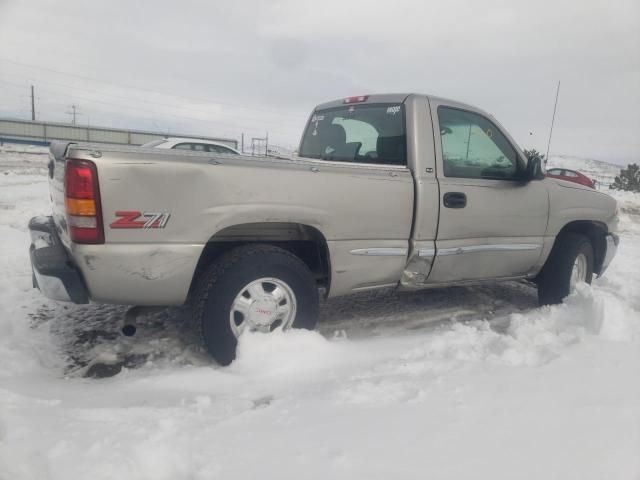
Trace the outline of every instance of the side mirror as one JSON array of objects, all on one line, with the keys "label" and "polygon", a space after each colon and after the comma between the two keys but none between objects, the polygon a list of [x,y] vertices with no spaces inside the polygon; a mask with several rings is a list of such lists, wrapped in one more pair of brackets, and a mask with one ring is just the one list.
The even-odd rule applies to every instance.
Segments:
[{"label": "side mirror", "polygon": [[542,160],[538,157],[534,157],[529,160],[527,164],[526,175],[526,180],[542,180],[545,176],[542,170]]}]

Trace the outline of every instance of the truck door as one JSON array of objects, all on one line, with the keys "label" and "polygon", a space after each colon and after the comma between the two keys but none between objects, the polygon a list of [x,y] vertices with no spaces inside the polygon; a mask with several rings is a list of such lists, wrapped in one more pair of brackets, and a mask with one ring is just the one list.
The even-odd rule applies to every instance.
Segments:
[{"label": "truck door", "polygon": [[541,254],[548,217],[549,203],[548,194],[543,182],[521,180],[526,163],[507,135],[497,126],[496,122],[480,112],[433,100],[431,107],[434,128],[440,128],[436,135],[436,161],[440,195],[440,213],[436,244],[436,257],[427,283],[445,283],[469,280],[518,277],[525,276],[533,271]]},{"label": "truck door", "polygon": [[413,178],[407,162],[404,96],[392,95],[384,97],[354,97],[324,105],[315,110],[304,133],[300,149],[300,157],[306,162],[310,162],[311,177],[299,182],[299,187],[306,192],[301,198],[314,197],[315,219],[320,222],[327,241],[332,269],[329,295],[338,295],[356,291],[397,285],[407,261],[413,212],[414,190]]}]

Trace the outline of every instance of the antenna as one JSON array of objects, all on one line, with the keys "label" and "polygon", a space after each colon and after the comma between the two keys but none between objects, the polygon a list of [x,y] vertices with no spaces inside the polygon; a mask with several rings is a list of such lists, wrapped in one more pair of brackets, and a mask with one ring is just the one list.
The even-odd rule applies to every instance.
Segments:
[{"label": "antenna", "polygon": [[545,157],[545,164],[547,163],[549,156],[550,147],[554,124],[557,106],[559,94],[560,86],[560,81],[558,81],[557,89],[556,94],[553,113],[552,119],[549,136],[546,154]]}]

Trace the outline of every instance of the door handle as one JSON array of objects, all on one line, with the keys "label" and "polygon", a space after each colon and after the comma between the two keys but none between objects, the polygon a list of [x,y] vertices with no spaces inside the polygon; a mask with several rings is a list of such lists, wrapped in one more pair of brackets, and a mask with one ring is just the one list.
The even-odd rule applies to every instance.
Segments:
[{"label": "door handle", "polygon": [[462,208],[466,207],[467,202],[467,198],[465,193],[459,192],[446,192],[443,197],[443,203],[445,207],[450,208]]}]

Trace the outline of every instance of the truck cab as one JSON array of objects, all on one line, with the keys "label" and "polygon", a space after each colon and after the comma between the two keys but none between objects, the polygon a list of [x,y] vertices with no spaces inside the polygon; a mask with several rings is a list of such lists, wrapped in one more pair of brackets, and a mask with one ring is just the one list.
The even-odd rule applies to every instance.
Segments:
[{"label": "truck cab", "polygon": [[[409,231],[405,238],[369,247],[362,255],[373,257],[367,264],[378,272],[386,270],[388,283],[395,284],[401,270],[399,287],[408,289],[491,280],[535,277],[542,267],[561,228],[572,228],[557,217],[572,215],[568,211],[575,208],[593,209],[584,219],[592,222],[591,226],[604,232],[615,216],[615,201],[602,193],[597,197],[576,189],[569,192],[545,180],[539,165],[534,169],[508,132],[489,114],[472,106],[432,96],[399,94],[353,97],[320,105],[312,114],[300,146],[300,156],[327,162],[341,162],[362,167],[361,174],[365,178],[368,167],[374,179],[378,168],[387,169],[396,188],[375,183],[375,187],[386,203],[381,218],[393,218],[402,225],[394,226],[394,231]],[[605,255],[599,254],[597,272]],[[599,211],[604,204],[608,213],[603,215]],[[414,212],[410,218],[402,213]],[[383,260],[377,257],[396,257]]]}]

